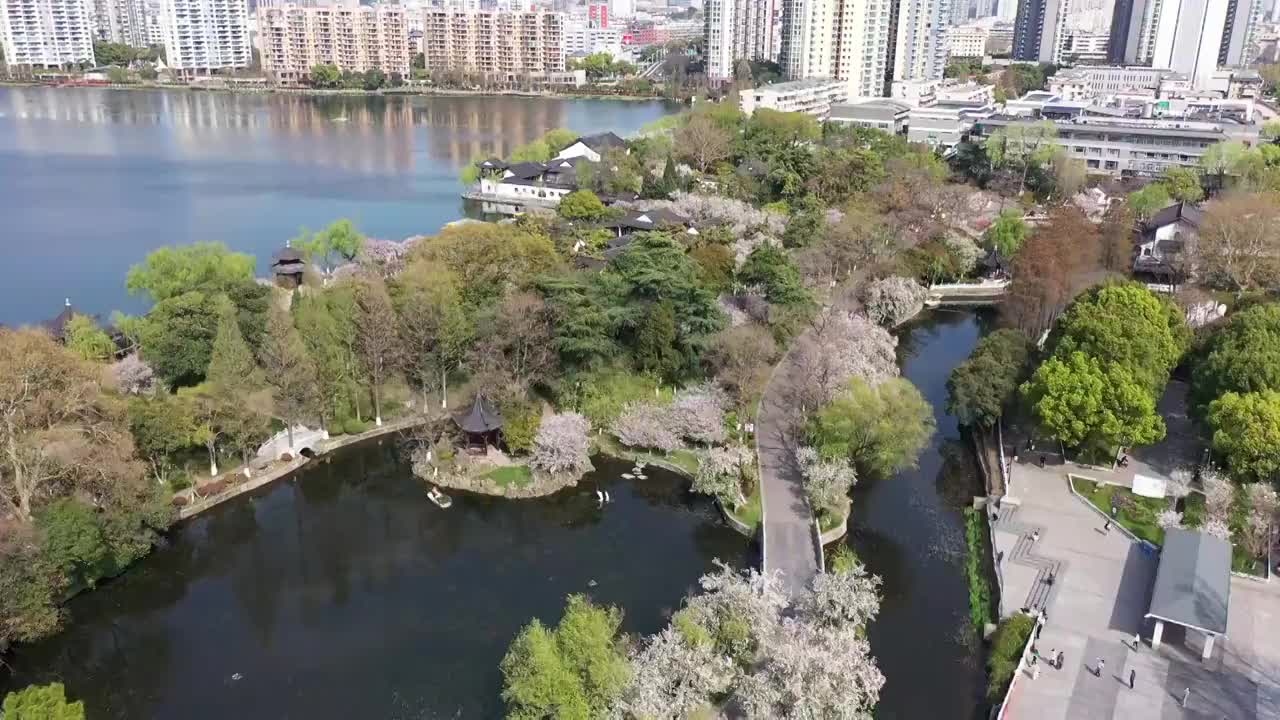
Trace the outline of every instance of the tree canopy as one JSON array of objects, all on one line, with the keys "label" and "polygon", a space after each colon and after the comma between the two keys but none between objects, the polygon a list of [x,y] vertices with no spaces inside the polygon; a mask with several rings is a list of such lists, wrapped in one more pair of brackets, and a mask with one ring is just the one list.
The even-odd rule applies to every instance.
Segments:
[{"label": "tree canopy", "polygon": [[932,409],[913,384],[903,378],[890,378],[872,386],[860,378],[853,378],[843,391],[814,415],[809,423],[808,434],[810,442],[824,458],[831,460],[846,458],[863,474],[886,477],[904,468],[914,466],[920,452],[936,429]]},{"label": "tree canopy", "polygon": [[1274,482],[1280,474],[1280,393],[1271,389],[1240,394],[1229,390],[1209,405],[1208,424],[1212,434],[1212,445],[1215,452],[1224,459],[1233,476],[1239,481]]},{"label": "tree canopy", "polygon": [[1088,441],[1102,442],[1108,448],[1157,442],[1165,436],[1165,424],[1156,411],[1155,401],[1148,388],[1135,381],[1126,368],[1116,363],[1107,364],[1078,350],[1067,354],[1056,354],[1040,366],[1021,388],[1040,425],[1069,447],[1080,447]]},{"label": "tree canopy", "polygon": [[948,380],[948,412],[965,425],[993,426],[1009,402],[1015,398],[1019,386],[1026,379],[1032,346],[1024,334],[1014,329],[1000,329],[980,340],[968,359],[953,370]]},{"label": "tree canopy", "polygon": [[247,282],[252,284],[255,264],[254,257],[245,254],[232,252],[222,243],[201,242],[188,245],[163,247],[151,252],[142,264],[133,266],[128,273],[126,285],[130,293],[146,292],[157,303],[191,291],[211,293],[227,292],[231,287]]},{"label": "tree canopy", "polygon": [[1203,412],[1211,402],[1228,392],[1255,393],[1269,390],[1280,391],[1280,304],[1266,303],[1252,306],[1230,315],[1226,322],[1210,336],[1193,364],[1192,383],[1193,404]]}]

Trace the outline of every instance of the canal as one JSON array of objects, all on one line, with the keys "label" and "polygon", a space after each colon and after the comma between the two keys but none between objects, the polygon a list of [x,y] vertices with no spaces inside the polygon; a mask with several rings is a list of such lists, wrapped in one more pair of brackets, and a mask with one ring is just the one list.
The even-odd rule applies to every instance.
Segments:
[{"label": "canal", "polygon": [[83,312],[106,316],[117,308],[134,314],[145,309],[143,301],[125,294],[127,268],[161,245],[215,240],[256,256],[262,273],[272,254],[304,227],[315,230],[346,216],[369,236],[399,240],[417,234],[431,234],[465,214],[458,171],[477,154],[504,154],[554,128],[565,127],[585,134],[610,130],[626,135],[680,107],[663,102],[555,98],[306,96],[158,90],[127,91],[83,88],[0,87],[0,217],[4,218],[5,263],[0,263],[0,325],[45,321],[60,312],[67,297]]}]

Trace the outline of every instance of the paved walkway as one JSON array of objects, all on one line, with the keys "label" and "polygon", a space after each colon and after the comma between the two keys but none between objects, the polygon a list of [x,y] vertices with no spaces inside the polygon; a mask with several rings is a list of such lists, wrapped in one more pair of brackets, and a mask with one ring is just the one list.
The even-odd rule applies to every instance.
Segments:
[{"label": "paved walkway", "polygon": [[762,398],[756,422],[756,441],[759,458],[764,516],[764,572],[781,572],[783,583],[793,595],[803,590],[818,572],[817,549],[813,535],[813,516],[803,495],[801,478],[795,464],[791,433],[795,419],[790,403],[788,355],[773,375]]},{"label": "paved walkway", "polygon": [[[1150,630],[1143,616],[1148,609],[1158,556],[1115,529],[1103,533],[1105,519],[1069,491],[1065,472],[1110,479],[1121,477],[1073,466],[1020,463],[1014,469],[1017,509],[1008,501],[998,512],[994,542],[1001,557],[1006,613],[1030,605],[1044,609],[1048,619],[1036,646],[1047,656],[1051,650],[1064,652],[1064,667],[1060,671],[1041,664],[1040,678],[1022,677],[1011,700],[1006,718],[1048,720],[1132,720],[1185,718],[1242,720],[1280,717],[1280,643],[1268,631],[1280,617],[1280,585],[1233,578],[1227,639],[1219,639],[1210,662],[1199,660],[1202,639],[1194,632],[1184,636],[1174,628],[1166,628],[1163,647],[1155,652],[1147,644]],[[1180,706],[1184,689],[1192,688],[1188,708]],[[1131,638],[1140,631],[1144,642],[1134,649]],[[1045,584],[1047,566],[1055,569],[1052,584]],[[1097,675],[1097,658],[1105,659],[1105,669]],[[1135,672],[1134,689],[1128,687],[1129,671]],[[1033,542],[1028,535],[1038,531],[1039,539]]]}]

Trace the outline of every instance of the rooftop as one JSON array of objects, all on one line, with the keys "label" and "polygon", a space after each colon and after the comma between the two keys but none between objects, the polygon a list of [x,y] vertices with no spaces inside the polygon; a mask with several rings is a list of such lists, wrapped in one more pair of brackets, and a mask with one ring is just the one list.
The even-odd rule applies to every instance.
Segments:
[{"label": "rooftop", "polygon": [[1149,611],[1146,616],[1203,631],[1222,635],[1226,633],[1230,590],[1231,546],[1224,540],[1193,530],[1171,528],[1166,530]]},{"label": "rooftop", "polygon": [[768,91],[782,93],[824,88],[833,85],[845,85],[844,81],[827,78],[809,78],[766,85],[754,88],[754,92]]},{"label": "rooftop", "polygon": [[912,110],[912,106],[905,103],[887,99],[880,99],[860,103],[832,105],[829,118],[836,120],[845,119],[862,119],[866,118],[892,120],[898,115],[908,113]]}]

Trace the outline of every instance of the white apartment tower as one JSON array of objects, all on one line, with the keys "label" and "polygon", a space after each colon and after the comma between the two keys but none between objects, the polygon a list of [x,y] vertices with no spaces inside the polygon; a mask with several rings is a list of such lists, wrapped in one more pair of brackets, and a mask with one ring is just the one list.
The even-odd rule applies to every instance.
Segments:
[{"label": "white apartment tower", "polygon": [[87,0],[0,0],[0,44],[8,65],[50,68],[81,62],[94,63],[91,9]]},{"label": "white apartment tower", "polygon": [[929,80],[941,80],[947,63],[947,32],[951,17],[950,0],[900,0],[894,66],[894,80],[912,81]]},{"label": "white apartment tower", "polygon": [[754,60],[777,60],[778,49],[774,40],[774,0],[707,0],[703,4],[708,78],[719,81],[733,79],[736,62],[741,59]]},{"label": "white apartment tower", "polygon": [[782,40],[780,62],[788,79],[829,78],[846,81],[851,97],[880,97],[885,95],[886,66],[893,44],[890,39],[890,13],[892,0],[784,0]]},{"label": "white apartment tower", "polygon": [[168,64],[172,70],[185,77],[217,70],[249,67],[252,58],[246,0],[161,0],[161,25]]},{"label": "white apartment tower", "polygon": [[1160,19],[1152,61],[1154,67],[1171,69],[1187,74],[1194,87],[1204,87],[1218,67],[1220,50],[1227,21],[1230,0],[1164,0],[1160,15]]},{"label": "white apartment tower", "polygon": [[94,35],[97,40],[126,44],[135,47],[145,47],[149,46],[147,8],[144,0],[93,0],[94,13]]},{"label": "white apartment tower", "polygon": [[295,81],[307,79],[314,65],[331,64],[344,71],[363,72],[376,68],[389,76],[394,73],[406,77],[410,74],[406,11],[402,5],[383,4],[363,7],[355,0],[347,0],[338,4],[322,6],[302,6],[293,4],[259,8],[259,42],[263,70],[279,80]]}]

